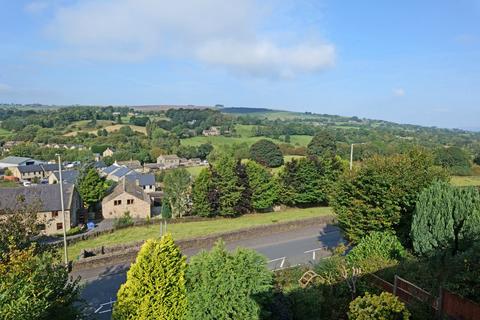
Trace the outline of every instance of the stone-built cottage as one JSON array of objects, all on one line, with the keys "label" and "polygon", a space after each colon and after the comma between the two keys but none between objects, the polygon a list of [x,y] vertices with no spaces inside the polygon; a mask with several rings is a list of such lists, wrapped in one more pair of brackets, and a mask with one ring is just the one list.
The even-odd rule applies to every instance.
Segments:
[{"label": "stone-built cottage", "polygon": [[[62,170],[62,179],[64,183],[75,184],[76,184],[77,179],[79,174],[79,170]],[[48,178],[48,183],[51,184],[55,184],[59,182],[60,178],[59,171],[53,171]]]},{"label": "stone-built cottage", "polygon": [[58,170],[58,164],[40,164],[36,165],[27,165],[9,168],[14,176],[21,180],[31,181],[34,179],[44,179],[49,177],[54,171]]},{"label": "stone-built cottage", "polygon": [[[35,186],[12,188],[0,188],[0,220],[2,215],[6,215],[21,209],[22,210],[28,209],[34,211],[37,216],[38,227],[41,233],[48,235],[63,233],[63,218],[61,209],[60,188],[59,184],[44,184]],[[82,204],[80,197],[74,186],[75,185],[63,183],[63,187],[65,216],[66,222],[66,232],[72,227],[77,225]]]},{"label": "stone-built cottage", "polygon": [[202,135],[205,136],[220,136],[221,134],[220,128],[218,127],[212,127],[208,129],[202,131]]},{"label": "stone-built cottage", "polygon": [[113,148],[108,147],[102,154],[103,157],[109,157],[113,156],[113,155],[115,151]]},{"label": "stone-built cottage", "polygon": [[0,169],[11,168],[21,166],[32,165],[41,163],[42,162],[29,158],[25,157],[9,156],[0,160]]},{"label": "stone-built cottage", "polygon": [[151,200],[147,193],[133,181],[126,179],[122,179],[109,195],[106,196],[102,201],[102,213],[104,219],[112,219],[121,217],[128,212],[132,218],[142,218],[144,219],[151,216]]},{"label": "stone-built cottage", "polygon": [[164,168],[175,168],[179,166],[180,164],[180,158],[176,155],[160,155],[157,159],[157,164],[160,164],[164,166]]}]

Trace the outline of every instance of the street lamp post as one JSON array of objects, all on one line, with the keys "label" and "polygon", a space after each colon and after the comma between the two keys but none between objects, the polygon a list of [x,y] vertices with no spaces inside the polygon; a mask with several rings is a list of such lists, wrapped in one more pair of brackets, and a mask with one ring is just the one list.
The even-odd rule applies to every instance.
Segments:
[{"label": "street lamp post", "polygon": [[68,268],[68,257],[67,249],[66,228],[66,218],[64,206],[63,184],[62,173],[61,162],[61,158],[59,154],[58,155],[59,178],[60,192],[61,208],[63,220],[63,234],[64,250],[64,254],[65,264]]},{"label": "street lamp post", "polygon": [[353,155],[354,145],[362,145],[367,144],[366,142],[364,143],[353,143],[351,144],[350,157],[350,172],[353,168]]}]

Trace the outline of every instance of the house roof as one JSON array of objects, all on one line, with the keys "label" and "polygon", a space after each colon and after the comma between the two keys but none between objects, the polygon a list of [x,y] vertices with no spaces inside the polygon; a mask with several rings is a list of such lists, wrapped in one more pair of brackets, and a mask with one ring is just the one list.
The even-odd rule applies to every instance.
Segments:
[{"label": "house roof", "polygon": [[145,193],[141,187],[136,185],[134,181],[131,181],[127,179],[122,179],[109,195],[108,195],[102,200],[102,204],[108,202],[114,199],[123,193],[127,193],[139,199],[150,203],[150,197]]},{"label": "house roof", "polygon": [[[52,211],[61,211],[60,189],[59,184],[41,184],[43,185],[38,185],[26,187],[10,188],[0,188],[0,212],[4,212],[21,208],[25,206],[39,206],[38,210],[41,212]],[[74,191],[74,186],[71,184],[63,183],[64,203],[65,210],[69,210],[72,203],[72,195]],[[25,199],[22,205],[22,199]]]},{"label": "house roof", "polygon": [[125,176],[127,174],[131,171],[131,169],[126,167],[120,167],[109,174],[120,178],[121,177]]},{"label": "house roof", "polygon": [[120,165],[126,166],[132,169],[135,169],[142,168],[142,166],[139,160],[131,160],[127,161],[117,161],[117,164]]},{"label": "house roof", "polygon": [[102,172],[108,175],[109,174],[118,169],[119,168],[121,168],[118,165],[114,164],[111,165],[102,169]]},{"label": "house roof", "polygon": [[147,174],[131,173],[133,174],[128,174],[125,176],[127,180],[134,181],[134,182],[138,180],[138,184],[143,187],[144,186],[151,185],[155,185],[155,176],[152,174]]},{"label": "house roof", "polygon": [[33,161],[33,159],[25,157],[9,156],[5,158],[0,160],[1,163],[6,163],[14,165],[19,165],[25,162],[29,161]]},{"label": "house roof", "polygon": [[181,159],[176,155],[161,155],[157,158],[162,158],[168,160],[176,160]]},{"label": "house roof", "polygon": [[102,161],[98,161],[94,163],[93,166],[93,167],[97,169],[105,168],[108,166]]},{"label": "house roof", "polygon": [[21,173],[25,173],[43,171],[54,171],[57,169],[58,171],[58,164],[40,164],[38,165],[33,165],[19,166],[18,169]]},{"label": "house roof", "polygon": [[[62,171],[62,178],[65,183],[74,184],[76,183],[77,178],[79,174],[79,171],[77,170],[64,170],[66,171]],[[51,174],[53,174],[57,180],[58,181],[60,180],[59,175],[59,171],[55,171]]]}]

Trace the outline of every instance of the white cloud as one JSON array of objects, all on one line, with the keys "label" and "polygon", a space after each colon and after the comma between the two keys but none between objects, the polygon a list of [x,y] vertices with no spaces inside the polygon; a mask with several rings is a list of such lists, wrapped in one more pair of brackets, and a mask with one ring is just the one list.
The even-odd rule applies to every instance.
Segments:
[{"label": "white cloud", "polygon": [[54,18],[47,28],[48,35],[61,44],[60,52],[91,59],[130,61],[140,61],[161,56],[177,58],[192,58],[201,62],[220,66],[238,72],[270,77],[291,77],[301,73],[316,72],[332,66],[335,60],[335,46],[320,39],[280,43],[274,33],[265,34],[261,32],[261,20],[269,18],[261,15],[262,9],[255,0],[234,1],[216,0],[188,1],[182,0],[108,0],[102,1],[84,0],[72,5],[58,8],[55,12]]},{"label": "white cloud", "polygon": [[406,93],[404,89],[402,88],[397,88],[393,89],[393,92],[392,92],[395,97],[401,97],[405,96]]}]

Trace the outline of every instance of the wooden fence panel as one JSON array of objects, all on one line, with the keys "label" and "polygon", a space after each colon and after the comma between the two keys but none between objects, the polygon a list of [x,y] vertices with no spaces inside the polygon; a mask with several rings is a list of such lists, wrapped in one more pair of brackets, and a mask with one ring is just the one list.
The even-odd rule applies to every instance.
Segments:
[{"label": "wooden fence panel", "polygon": [[441,308],[443,314],[447,315],[455,319],[464,320],[480,320],[480,305],[476,304],[469,300],[463,298],[446,290],[442,290],[442,294],[441,298],[442,300],[442,304]]}]

